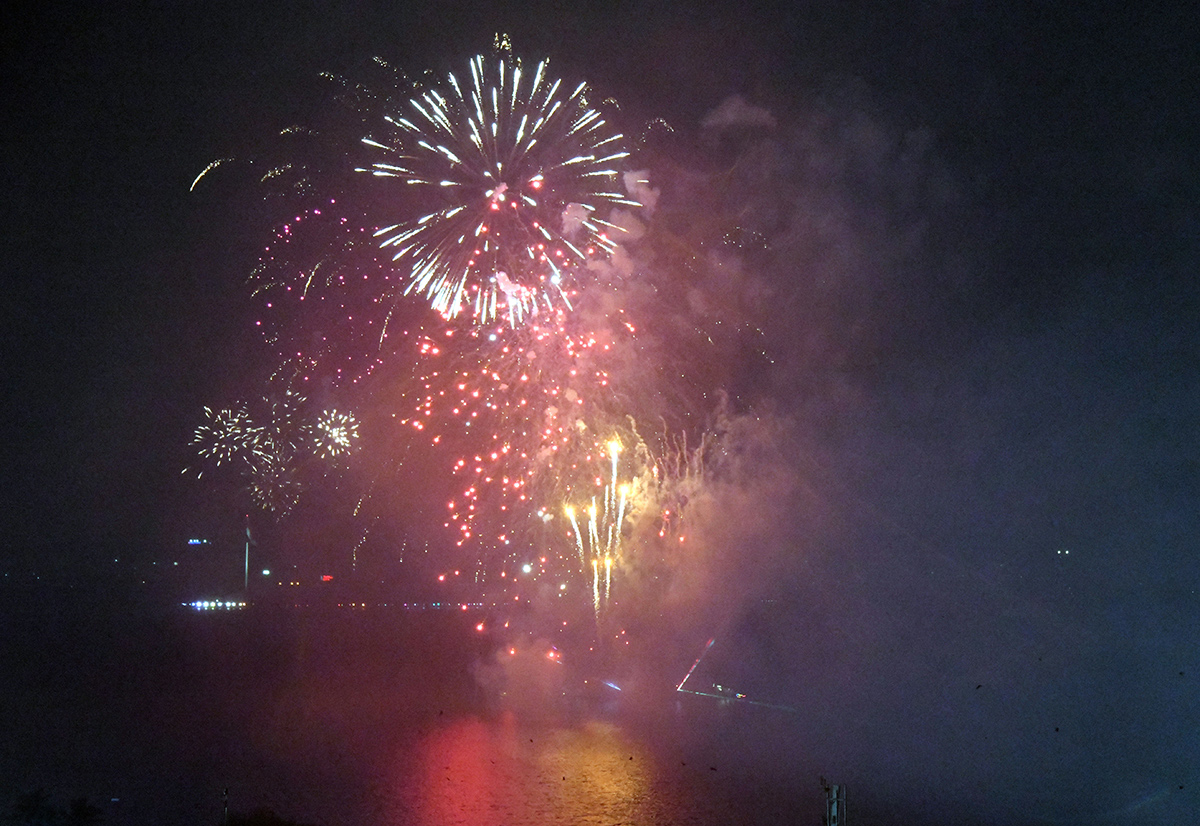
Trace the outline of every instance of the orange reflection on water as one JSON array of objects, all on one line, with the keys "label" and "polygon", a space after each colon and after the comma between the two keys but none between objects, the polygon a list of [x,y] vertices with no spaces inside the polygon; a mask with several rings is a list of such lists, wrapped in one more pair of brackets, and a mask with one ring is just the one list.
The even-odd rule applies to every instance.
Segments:
[{"label": "orange reflection on water", "polygon": [[654,820],[646,808],[652,805],[653,763],[646,753],[621,736],[614,726],[595,722],[576,728],[522,729],[510,714],[492,722],[469,718],[433,730],[415,745],[412,751],[399,759],[394,779],[397,810],[389,813],[388,823],[422,826],[492,826],[496,824],[542,826],[565,823],[639,823]]}]

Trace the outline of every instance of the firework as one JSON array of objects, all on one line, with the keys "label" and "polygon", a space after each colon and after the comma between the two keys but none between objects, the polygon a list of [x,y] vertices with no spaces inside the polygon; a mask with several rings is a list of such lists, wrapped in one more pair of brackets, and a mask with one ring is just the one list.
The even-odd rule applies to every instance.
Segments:
[{"label": "firework", "polygon": [[571,524],[579,560],[586,574],[589,563],[591,568],[591,591],[595,615],[598,621],[602,607],[610,605],[613,564],[621,562],[621,544],[630,484],[618,484],[618,460],[622,447],[619,440],[609,440],[606,446],[611,462],[610,482],[604,489],[599,506],[594,496],[587,508],[586,541],[577,520],[577,508],[568,504],[564,510]]},{"label": "firework", "polygon": [[267,437],[267,449],[262,450],[257,460],[251,466],[247,478],[247,485],[252,501],[261,508],[279,517],[288,515],[299,501],[302,490],[296,449],[289,443]]},{"label": "firework", "polygon": [[[407,415],[395,417],[402,427],[425,438],[436,453],[446,453],[451,474],[461,485],[446,500],[444,524],[455,532],[460,565],[491,573],[479,575],[493,582],[524,559],[547,557],[536,573],[564,583],[581,571],[598,582],[583,589],[607,604],[612,598],[614,579],[623,563],[617,548],[618,529],[635,510],[639,518],[659,513],[647,535],[677,539],[682,508],[676,487],[688,465],[675,454],[686,449],[686,438],[677,446],[669,434],[688,414],[687,406],[665,407],[672,385],[655,381],[661,362],[641,362],[645,350],[625,309],[613,306],[614,290],[593,289],[579,311],[543,318],[520,329],[449,326],[419,341],[420,356],[414,369],[420,384],[401,396],[409,406]],[[576,505],[576,543],[564,545],[564,509],[554,502]],[[659,421],[663,429],[640,434],[635,421]],[[584,546],[601,549],[610,542],[610,553],[596,552],[594,569]],[[588,539],[581,534],[592,520],[597,533]],[[615,439],[627,447],[615,453],[610,443]],[[593,501],[596,515],[583,515]],[[593,302],[608,310],[597,312]]]},{"label": "firework", "polygon": [[[288,514],[296,505],[309,482],[325,475],[328,466],[347,458],[357,447],[359,423],[352,413],[329,410],[306,414],[308,399],[293,387],[302,370],[300,365],[286,364],[274,372],[268,384],[268,393],[251,403],[242,403],[215,412],[210,408],[204,408],[205,420],[195,431],[193,445],[200,459],[216,469],[233,469],[242,479],[252,501],[278,517]],[[203,467],[195,472],[199,478],[204,474]]]},{"label": "firework", "polygon": [[551,77],[544,59],[530,72],[512,58],[490,62],[477,55],[462,79],[451,73],[443,84],[423,88],[397,113],[386,115],[387,131],[362,141],[384,157],[361,170],[402,183],[413,204],[411,214],[374,232],[380,243],[409,274],[404,292],[422,295],[447,319],[467,312],[482,324],[503,316],[511,325],[559,305],[570,306],[571,284],[593,256],[612,254],[621,228],[608,217],[612,208],[641,206],[623,190],[619,164],[630,154],[600,112],[587,104],[585,83],[568,91],[562,80]]},{"label": "firework", "polygon": [[[617,171],[628,154],[598,111],[588,106],[583,85],[569,92],[548,74],[545,61],[528,73],[517,60],[475,58],[463,80],[369,94],[358,84],[341,84],[364,119],[383,118],[379,110],[389,110],[387,142],[368,139],[390,155],[369,169],[389,181],[405,181],[396,209],[422,216],[409,223],[421,231],[401,247],[371,241],[379,197],[356,200],[332,165],[310,150],[296,163],[271,165],[301,171],[331,194],[302,203],[304,189],[288,186],[283,201],[293,205],[276,224],[250,280],[263,312],[258,325],[279,359],[296,367],[298,387],[315,380],[331,402],[392,409],[392,418],[440,449],[449,448],[451,473],[463,482],[448,509],[460,545],[476,538],[510,550],[532,502],[551,500],[601,474],[585,467],[600,446],[596,435],[641,412],[615,398],[610,374],[635,357],[634,326],[612,302],[620,287],[603,267],[589,272],[588,291],[580,295],[576,270],[615,249],[608,236],[624,232],[603,211],[636,206],[620,189],[645,184]],[[457,273],[466,292],[491,296],[472,311],[476,324],[456,325],[447,320],[465,306],[430,317],[419,304],[400,300],[413,286],[416,257]],[[464,228],[488,227],[481,242],[435,247],[431,239],[459,238]],[[308,150],[325,148],[329,142],[307,140],[315,131],[305,130],[289,144]],[[260,182],[273,189],[285,176],[267,176]],[[375,476],[392,476],[400,458]],[[400,269],[389,257],[405,250]],[[500,516],[485,528],[484,512]],[[444,148],[462,163],[450,166]],[[443,207],[428,212],[431,196]],[[567,311],[583,307],[583,319]],[[407,454],[393,436],[384,438]]]},{"label": "firework", "polygon": [[341,458],[346,456],[356,447],[359,434],[359,424],[353,414],[340,412],[336,410],[329,410],[322,413],[315,423],[309,426],[309,432],[313,441],[314,454],[322,458]]},{"label": "firework", "polygon": [[[339,148],[334,129],[292,131],[285,139],[304,156],[258,165],[275,217],[249,282],[260,311],[258,325],[279,367],[262,399],[230,407],[196,442],[208,462],[238,470],[253,500],[278,516],[289,512],[319,484],[339,490],[358,521],[345,553],[355,560],[373,526],[395,519],[395,497],[403,490],[414,515],[442,507],[440,522],[452,532],[444,561],[480,585],[501,585],[508,599],[533,579],[589,597],[597,616],[656,587],[633,569],[679,554],[687,486],[687,437],[702,431],[728,361],[719,357],[737,337],[741,272],[704,246],[724,225],[714,219],[687,239],[642,224],[636,212],[660,209],[643,173],[627,172],[624,139],[588,101],[587,87],[555,80],[544,61],[530,68],[504,56],[472,59],[466,72],[431,83],[402,83],[377,94],[347,83],[343,100],[357,110]],[[380,123],[361,149],[362,123]],[[365,150],[366,162],[345,162]]]},{"label": "firework", "polygon": [[[206,406],[204,410],[205,421],[197,427],[191,443],[202,460],[211,461],[217,468],[234,463],[251,463],[258,452],[261,433],[261,429],[255,426],[244,407],[228,408],[215,411]],[[202,470],[197,472],[198,477],[202,475]]]}]

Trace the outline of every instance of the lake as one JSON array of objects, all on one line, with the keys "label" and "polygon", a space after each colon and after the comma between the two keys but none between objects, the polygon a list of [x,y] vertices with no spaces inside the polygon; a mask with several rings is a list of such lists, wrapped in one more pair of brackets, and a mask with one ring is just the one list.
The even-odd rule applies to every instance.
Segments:
[{"label": "lake", "polygon": [[215,613],[141,600],[51,590],[5,594],[0,695],[6,732],[0,754],[5,809],[21,794],[44,788],[58,807],[81,795],[99,807],[107,824],[219,824],[226,788],[235,814],[267,806],[288,819],[315,824],[702,824],[819,822],[822,795],[814,774],[794,788],[774,777],[756,783],[737,749],[716,749],[710,734],[722,727],[770,726],[770,712],[723,709],[713,700],[674,695],[672,685],[630,701],[614,686],[589,683],[531,642],[515,654],[474,632],[475,616],[451,611],[262,607]]}]

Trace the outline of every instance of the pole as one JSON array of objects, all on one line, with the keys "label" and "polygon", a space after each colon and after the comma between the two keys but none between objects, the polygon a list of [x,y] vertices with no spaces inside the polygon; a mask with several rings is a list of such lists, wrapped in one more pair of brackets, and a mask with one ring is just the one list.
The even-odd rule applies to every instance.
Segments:
[{"label": "pole", "polygon": [[244,578],[244,590],[248,593],[249,565],[249,554],[251,538],[248,513],[245,517],[246,534],[245,553]]}]

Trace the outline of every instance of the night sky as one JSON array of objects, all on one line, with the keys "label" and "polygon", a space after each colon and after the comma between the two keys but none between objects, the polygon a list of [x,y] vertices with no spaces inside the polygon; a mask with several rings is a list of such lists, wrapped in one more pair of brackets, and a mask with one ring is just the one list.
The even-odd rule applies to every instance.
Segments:
[{"label": "night sky", "polygon": [[[265,231],[231,182],[189,194],[191,180],[214,158],[251,153],[287,124],[317,120],[328,101],[319,73],[356,74],[376,55],[412,71],[455,67],[508,31],[518,53],[541,57],[617,99],[632,123],[661,117],[677,128],[677,165],[663,179],[727,165],[731,189],[771,220],[773,257],[755,276],[773,296],[764,334],[772,364],[754,360],[733,390],[788,422],[777,456],[781,503],[750,541],[763,549],[726,597],[719,589],[744,559],[715,560],[710,611],[743,646],[742,679],[806,711],[799,729],[811,737],[853,735],[836,760],[877,770],[882,789],[938,786],[964,805],[1072,822],[1185,822],[1200,800],[1200,568],[1194,550],[1200,524],[1200,293],[1195,274],[1200,255],[1200,67],[1188,4],[1147,11],[1137,4],[1060,4],[1060,9],[949,1],[917,3],[669,4],[528,2],[512,10],[479,3],[186,3],[24,4],[5,28],[4,394],[0,565],[11,576],[86,579],[116,553],[152,558],[208,525],[213,495],[181,474],[202,406],[226,403],[261,366],[244,283]],[[770,129],[731,139],[713,115],[734,96],[772,117]],[[784,619],[762,619],[741,601],[751,595],[776,600]],[[865,744],[890,737],[909,745],[886,760]],[[1045,797],[1015,789],[1045,783]]]}]

